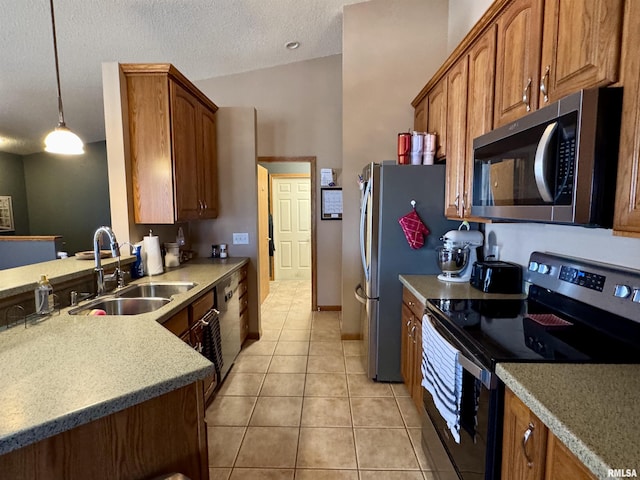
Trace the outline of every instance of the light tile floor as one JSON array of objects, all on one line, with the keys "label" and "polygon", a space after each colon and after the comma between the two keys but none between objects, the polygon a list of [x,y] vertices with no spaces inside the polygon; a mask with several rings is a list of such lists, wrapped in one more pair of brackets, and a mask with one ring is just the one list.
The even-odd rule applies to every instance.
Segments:
[{"label": "light tile floor", "polygon": [[263,338],[246,344],[207,412],[210,476],[212,480],[412,480],[457,480],[440,445],[435,444],[426,455],[421,446],[421,419],[404,385],[372,382],[364,373],[361,341],[341,341],[340,318],[338,312],[311,312],[311,282],[297,281],[280,281],[270,283],[270,293],[262,306]]}]

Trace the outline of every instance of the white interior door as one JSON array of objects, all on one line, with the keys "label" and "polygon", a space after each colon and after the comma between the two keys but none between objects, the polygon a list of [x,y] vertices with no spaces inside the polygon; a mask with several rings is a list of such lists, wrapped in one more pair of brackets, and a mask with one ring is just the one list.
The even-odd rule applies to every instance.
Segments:
[{"label": "white interior door", "polygon": [[275,280],[285,280],[289,279],[310,280],[311,273],[311,188],[309,175],[274,175],[272,185],[273,218],[275,249],[274,255],[275,269],[274,276]]}]

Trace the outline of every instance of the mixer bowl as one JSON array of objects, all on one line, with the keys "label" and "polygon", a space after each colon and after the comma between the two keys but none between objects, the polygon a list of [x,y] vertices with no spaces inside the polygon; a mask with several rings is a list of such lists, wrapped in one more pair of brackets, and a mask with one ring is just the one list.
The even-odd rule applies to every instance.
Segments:
[{"label": "mixer bowl", "polygon": [[467,246],[463,248],[459,247],[450,248],[441,246],[436,248],[437,260],[438,266],[446,276],[452,276],[461,272],[466,266],[469,259],[470,250]]}]

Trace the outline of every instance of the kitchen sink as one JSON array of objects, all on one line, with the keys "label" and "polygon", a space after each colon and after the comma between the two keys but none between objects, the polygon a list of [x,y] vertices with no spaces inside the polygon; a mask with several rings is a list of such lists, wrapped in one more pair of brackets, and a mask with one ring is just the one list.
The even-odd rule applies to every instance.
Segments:
[{"label": "kitchen sink", "polygon": [[151,312],[160,308],[170,302],[169,298],[146,297],[131,298],[111,297],[95,300],[83,306],[72,309],[68,313],[72,315],[89,315],[92,310],[103,310],[108,315],[134,315]]},{"label": "kitchen sink", "polygon": [[117,292],[114,296],[122,298],[146,297],[167,298],[171,297],[173,295],[183,293],[195,287],[197,283],[189,282],[150,282],[138,284],[130,285]]}]

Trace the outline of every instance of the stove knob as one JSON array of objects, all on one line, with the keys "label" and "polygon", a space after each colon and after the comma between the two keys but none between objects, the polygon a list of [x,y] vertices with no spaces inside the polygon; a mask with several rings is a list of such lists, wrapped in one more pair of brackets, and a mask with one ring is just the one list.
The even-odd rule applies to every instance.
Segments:
[{"label": "stove knob", "polygon": [[625,298],[629,297],[631,293],[631,289],[629,286],[621,284],[617,284],[615,287],[614,293],[614,297]]},{"label": "stove knob", "polygon": [[538,262],[532,261],[530,261],[528,269],[531,271],[537,271],[539,266]]},{"label": "stove knob", "polygon": [[539,264],[537,271],[542,274],[549,274],[551,269],[549,265],[543,264]]},{"label": "stove knob", "polygon": [[632,300],[633,302],[640,303],[640,289],[635,289],[633,293]]}]

